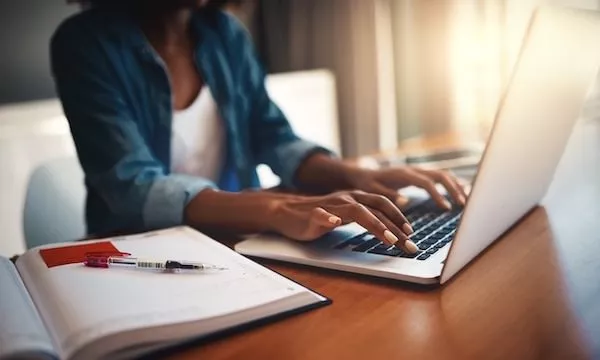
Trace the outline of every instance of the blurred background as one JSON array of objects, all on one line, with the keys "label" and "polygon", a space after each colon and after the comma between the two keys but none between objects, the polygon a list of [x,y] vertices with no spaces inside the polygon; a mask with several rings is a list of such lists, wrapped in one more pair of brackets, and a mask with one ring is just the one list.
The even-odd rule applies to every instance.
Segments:
[{"label": "blurred background", "polygon": [[[243,0],[239,1],[222,1],[222,6],[246,25],[269,74],[267,83],[270,94],[290,119],[293,127],[302,135],[332,148],[347,158],[394,150],[402,141],[418,136],[457,133],[476,142],[484,140],[489,133],[497,106],[516,59],[533,10],[539,5],[548,4],[596,10],[600,10],[600,0]],[[52,185],[69,189],[72,194],[73,204],[45,197],[44,207],[63,213],[62,208],[71,206],[77,211],[73,232],[83,231],[81,174],[73,166],[74,150],[49,69],[48,40],[61,21],[80,10],[79,6],[63,0],[13,0],[0,3],[0,49],[0,208],[0,255],[12,255],[25,250],[28,233],[26,222],[35,221],[36,215],[29,215],[30,198],[38,195],[31,188],[38,168],[47,162],[64,161],[39,175],[48,181],[54,173],[71,174],[69,183]],[[277,178],[262,168],[259,173],[265,185],[277,184]],[[48,230],[39,228],[37,236],[48,236]],[[57,218],[55,224],[63,224],[65,219]]]}]

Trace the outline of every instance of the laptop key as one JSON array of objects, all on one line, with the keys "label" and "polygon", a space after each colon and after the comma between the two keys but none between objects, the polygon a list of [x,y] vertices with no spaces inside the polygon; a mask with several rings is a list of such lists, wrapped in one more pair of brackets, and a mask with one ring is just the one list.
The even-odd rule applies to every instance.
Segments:
[{"label": "laptop key", "polygon": [[426,239],[422,242],[428,246],[430,246],[437,242],[439,240],[430,237]]},{"label": "laptop key", "polygon": [[430,244],[429,244],[422,242],[418,244],[417,243],[417,247],[421,250],[425,250],[430,247]]},{"label": "laptop key", "polygon": [[401,252],[403,253],[399,255],[399,257],[406,258],[413,258],[417,257],[420,253],[419,252],[412,254],[407,253],[403,252]]},{"label": "laptop key", "polygon": [[428,224],[429,222],[429,220],[422,218],[421,218],[414,221],[411,221],[411,225],[415,231],[417,231]]},{"label": "laptop key", "polygon": [[379,254],[377,255],[395,256],[393,257],[399,256],[402,252],[401,250],[393,246],[384,244],[382,244],[368,251],[368,253]]},{"label": "laptop key", "polygon": [[429,248],[431,249],[427,250],[426,254],[432,255],[440,249],[436,249],[435,247],[433,248]]},{"label": "laptop key", "polygon": [[423,216],[423,213],[421,212],[415,212],[417,213],[412,213],[408,215],[406,215],[406,219],[410,222],[412,222]]},{"label": "laptop key", "polygon": [[456,226],[458,222],[459,218],[455,218],[449,222],[446,226],[447,226],[453,229],[457,227]]},{"label": "laptop key", "polygon": [[333,247],[336,249],[342,249],[347,247],[348,246],[353,246],[358,245],[362,243],[366,240],[369,240],[374,238],[374,236],[368,233],[363,233],[358,235],[344,241]]},{"label": "laptop key", "polygon": [[443,234],[438,231],[438,232],[435,233],[430,236],[431,239],[440,240],[445,237],[445,234]]},{"label": "laptop key", "polygon": [[445,235],[449,233],[449,232],[453,230],[449,227],[445,226],[441,228],[437,231],[437,233]]},{"label": "laptop key", "polygon": [[452,237],[450,236],[449,236],[445,238],[441,241],[441,243],[446,244],[450,243],[452,241]]},{"label": "laptop key", "polygon": [[430,255],[426,253],[424,253],[417,257],[418,260],[425,260],[430,257]]},{"label": "laptop key", "polygon": [[365,252],[370,249],[382,243],[377,239],[372,239],[367,241],[366,241],[359,245],[354,248],[353,251],[360,252]]},{"label": "laptop key", "polygon": [[442,216],[442,217],[437,218],[436,220],[432,222],[432,226],[434,226],[438,227],[444,224],[448,221],[447,218]]},{"label": "laptop key", "polygon": [[414,233],[414,235],[410,236],[410,238],[413,242],[422,240],[423,239],[428,235],[424,233]]}]

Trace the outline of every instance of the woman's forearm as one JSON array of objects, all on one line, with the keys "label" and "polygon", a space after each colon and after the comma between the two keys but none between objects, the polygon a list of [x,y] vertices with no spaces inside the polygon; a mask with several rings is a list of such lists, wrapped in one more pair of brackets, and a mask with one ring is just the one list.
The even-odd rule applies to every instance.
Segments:
[{"label": "woman's forearm", "polygon": [[300,166],[296,174],[296,183],[299,188],[305,191],[313,193],[325,194],[335,191],[351,189],[352,185],[351,177],[356,173],[360,171],[358,167],[344,162],[338,159],[333,158],[323,154],[315,154],[306,159]]},{"label": "woman's forearm", "polygon": [[287,195],[263,191],[258,191],[234,193],[208,189],[199,193],[185,208],[185,218],[186,224],[200,229],[226,229],[230,231],[241,233],[247,233],[273,231],[273,223],[271,219],[279,200]]}]

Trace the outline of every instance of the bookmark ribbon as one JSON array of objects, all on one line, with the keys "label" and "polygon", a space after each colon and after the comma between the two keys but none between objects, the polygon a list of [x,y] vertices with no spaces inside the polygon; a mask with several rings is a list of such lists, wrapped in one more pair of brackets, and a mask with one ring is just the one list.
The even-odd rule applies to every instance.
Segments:
[{"label": "bookmark ribbon", "polygon": [[90,253],[120,253],[113,244],[111,241],[100,242],[72,245],[60,247],[43,249],[39,251],[40,255],[48,268],[77,263],[83,263],[86,259],[86,255]]}]

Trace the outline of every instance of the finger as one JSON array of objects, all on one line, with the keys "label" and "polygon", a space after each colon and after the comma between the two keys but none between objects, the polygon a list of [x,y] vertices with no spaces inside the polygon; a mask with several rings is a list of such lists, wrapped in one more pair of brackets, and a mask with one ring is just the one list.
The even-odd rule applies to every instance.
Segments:
[{"label": "finger", "polygon": [[466,198],[468,194],[467,188],[469,184],[466,180],[457,176],[451,172],[447,171],[448,175],[452,178],[457,185],[462,195]]},{"label": "finger", "polygon": [[416,186],[421,188],[427,191],[430,195],[437,205],[446,210],[450,210],[452,208],[450,203],[448,201],[438,190],[435,185],[434,181],[428,177],[416,171],[411,171],[410,176],[410,182]]},{"label": "finger", "polygon": [[329,211],[341,217],[344,222],[356,222],[378,238],[386,244],[393,245],[399,241],[398,237],[391,232],[385,224],[366,207],[364,205],[357,203],[353,203],[327,209]]},{"label": "finger", "polygon": [[428,176],[437,182],[442,184],[446,189],[453,199],[460,205],[464,206],[466,202],[466,195],[463,188],[459,183],[457,179],[448,172],[444,171],[426,171],[424,175]]},{"label": "finger", "polygon": [[311,213],[310,222],[317,225],[325,227],[332,227],[330,228],[336,227],[342,224],[342,219],[339,217],[330,213],[321,207],[318,207],[313,209]]},{"label": "finger", "polygon": [[401,229],[406,236],[410,235],[414,232],[409,222],[402,213],[397,206],[392,203],[388,198],[381,195],[377,195],[365,193],[357,193],[353,195],[358,202],[367,206],[370,208],[377,210],[384,214],[384,216],[391,220],[395,226]]},{"label": "finger", "polygon": [[394,190],[389,188],[382,184],[375,181],[371,186],[370,190],[374,193],[384,196],[394,203],[399,208],[403,208],[410,202],[407,198],[403,196],[398,194],[398,192]]},{"label": "finger", "polygon": [[400,195],[399,195],[395,203],[401,210],[405,210],[409,204],[410,203],[410,199],[404,196]]},{"label": "finger", "polygon": [[[303,218],[307,221],[297,231],[292,237],[297,240],[304,241],[311,241],[316,239],[331,231],[338,226],[342,224],[341,218],[328,212],[322,208],[318,207],[315,207],[308,211],[297,211],[295,215],[299,218]],[[289,217],[293,219],[293,216]]]},{"label": "finger", "polygon": [[[462,206],[466,205],[467,197],[467,195],[465,187],[460,179],[450,172],[443,172],[453,188],[456,190],[458,199],[456,199]],[[444,186],[446,186],[445,183]]]},{"label": "finger", "polygon": [[464,197],[465,195],[465,201],[468,196],[468,189],[470,185],[470,183],[466,180],[455,175],[451,173],[450,174],[456,181]]},{"label": "finger", "polygon": [[410,240],[407,235],[400,230],[390,219],[386,217],[384,213],[376,209],[370,209],[370,211],[382,221],[388,228],[391,232],[399,238],[399,240],[394,246],[401,248],[407,252],[413,254],[419,251],[419,250],[415,243]]},{"label": "finger", "polygon": [[466,195],[464,187],[460,183],[458,179],[449,172],[445,171],[428,171],[427,174],[436,181],[444,186],[452,198],[459,204],[464,206],[466,202]]}]

